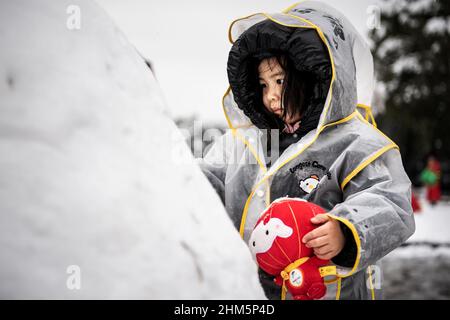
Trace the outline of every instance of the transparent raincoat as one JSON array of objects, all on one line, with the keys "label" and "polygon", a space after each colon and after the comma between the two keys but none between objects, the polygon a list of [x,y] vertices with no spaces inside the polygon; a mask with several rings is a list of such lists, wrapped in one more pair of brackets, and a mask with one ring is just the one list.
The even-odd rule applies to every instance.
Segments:
[{"label": "transparent raincoat", "polygon": [[[346,242],[353,242],[356,251],[350,266],[337,265],[338,279],[327,284],[327,299],[380,299],[383,283],[378,260],[410,238],[415,229],[411,205],[411,183],[404,170],[397,145],[377,129],[370,112],[370,106],[373,88],[373,63],[370,51],[365,42],[347,19],[336,10],[316,1],[305,1],[292,6],[281,13],[273,14],[260,13],[236,20],[230,25],[229,40],[236,45],[240,36],[253,26],[267,20],[286,27],[314,30],[325,47],[331,63],[331,79],[317,127],[292,144],[277,157],[269,161],[263,144],[264,130],[254,125],[244,106],[237,103],[230,86],[223,98],[223,108],[230,130],[215,141],[201,162],[201,168],[221,197],[230,217],[246,243],[259,216],[273,200],[285,196],[302,198],[320,205],[327,210],[329,216],[340,221],[349,231]],[[268,298],[277,299],[281,298],[281,289],[274,284],[271,277],[260,271],[261,282]],[[290,43],[286,50],[295,50],[296,43]],[[241,54],[243,47],[234,52]]]}]

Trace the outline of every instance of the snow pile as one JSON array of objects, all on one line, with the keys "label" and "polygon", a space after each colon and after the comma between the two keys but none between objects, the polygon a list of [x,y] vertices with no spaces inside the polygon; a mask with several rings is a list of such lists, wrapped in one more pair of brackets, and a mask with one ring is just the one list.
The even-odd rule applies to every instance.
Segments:
[{"label": "snow pile", "polygon": [[423,210],[415,215],[416,226],[416,230],[415,232],[408,242],[421,242],[444,243],[450,245],[450,204],[446,202],[442,201],[433,206],[431,206],[423,197],[419,200]]},{"label": "snow pile", "polygon": [[[171,158],[172,147],[190,153],[175,125],[165,114],[162,96],[152,74],[139,56],[106,15],[90,1],[34,1],[21,0],[0,2],[0,97],[0,298],[197,299],[258,299],[264,297],[250,253],[234,228],[217,196],[199,169],[192,163],[178,163]],[[80,28],[71,29],[68,20],[74,12],[79,12]]]},{"label": "snow pile", "polygon": [[415,213],[415,217],[416,229],[414,234],[407,240],[406,245],[395,250],[386,257],[406,258],[414,256],[439,255],[443,254],[450,256],[450,228],[450,203],[446,201],[442,201],[433,206],[425,199],[425,189],[420,189],[416,194],[421,207],[420,211]]},{"label": "snow pile", "polygon": [[405,258],[413,256],[418,256],[442,254],[450,255],[450,232],[448,231],[450,228],[450,203],[446,201],[442,201],[433,206],[425,199],[425,190],[421,189],[416,194],[420,204],[421,210],[415,213],[415,217],[416,229],[414,234],[407,240],[406,245],[395,250],[386,257],[392,257]]}]

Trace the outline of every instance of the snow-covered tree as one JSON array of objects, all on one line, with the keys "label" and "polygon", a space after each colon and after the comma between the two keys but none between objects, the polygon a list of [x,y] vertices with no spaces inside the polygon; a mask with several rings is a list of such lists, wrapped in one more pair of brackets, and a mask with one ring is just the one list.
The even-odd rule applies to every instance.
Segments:
[{"label": "snow-covered tree", "polygon": [[428,152],[434,151],[444,158],[450,156],[450,80],[450,2],[443,0],[385,0],[380,2],[381,14],[381,25],[370,33],[377,77],[384,94],[385,104],[385,113],[378,118],[380,127],[398,143],[401,149],[406,169],[413,180],[417,173],[417,166]]}]

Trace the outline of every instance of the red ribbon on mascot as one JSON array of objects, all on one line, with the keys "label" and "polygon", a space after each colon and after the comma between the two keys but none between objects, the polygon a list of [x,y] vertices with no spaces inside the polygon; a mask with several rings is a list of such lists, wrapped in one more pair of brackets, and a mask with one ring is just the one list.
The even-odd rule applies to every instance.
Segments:
[{"label": "red ribbon on mascot", "polygon": [[282,299],[284,299],[287,289],[295,300],[310,300],[322,298],[326,293],[326,286],[323,277],[336,275],[336,267],[327,260],[320,259],[314,255],[312,248],[306,247],[302,240],[303,236],[317,227],[310,222],[311,218],[318,214],[326,213],[324,209],[319,206],[302,199],[294,198],[281,198],[276,200],[266,209],[258,220],[251,235],[248,243],[251,251],[260,268],[269,274],[275,276],[274,282],[282,287]]}]

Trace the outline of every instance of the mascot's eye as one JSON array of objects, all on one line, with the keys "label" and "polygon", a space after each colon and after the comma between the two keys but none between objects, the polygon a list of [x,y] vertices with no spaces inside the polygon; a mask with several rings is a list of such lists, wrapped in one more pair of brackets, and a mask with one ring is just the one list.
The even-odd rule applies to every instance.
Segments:
[{"label": "mascot's eye", "polygon": [[268,229],[267,231],[266,229],[266,235],[270,234],[269,233]]},{"label": "mascot's eye", "polygon": [[255,241],[253,241],[253,245],[255,248],[256,244]]}]

